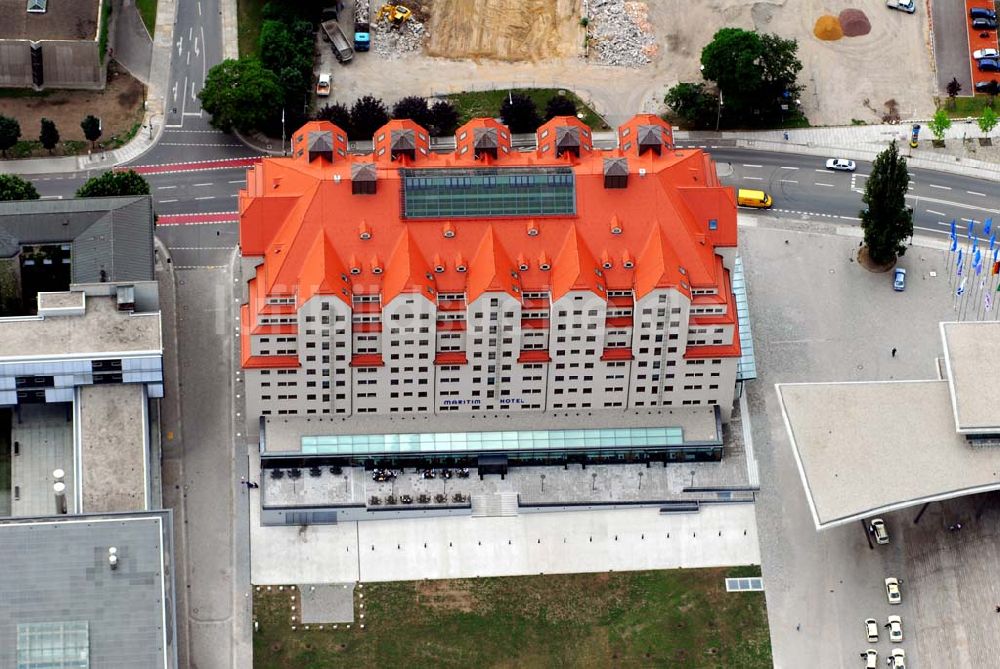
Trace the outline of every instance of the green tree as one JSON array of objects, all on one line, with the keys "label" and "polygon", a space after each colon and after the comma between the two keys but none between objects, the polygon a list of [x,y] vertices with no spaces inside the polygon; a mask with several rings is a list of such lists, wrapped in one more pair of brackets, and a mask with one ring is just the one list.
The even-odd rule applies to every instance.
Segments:
[{"label": "green tree", "polygon": [[417,96],[408,96],[399,100],[393,105],[392,114],[392,119],[409,119],[415,122],[430,131],[432,123],[430,109],[425,98]]},{"label": "green tree", "polygon": [[12,148],[17,142],[21,135],[20,126],[16,119],[0,115],[0,152],[6,158],[8,149]]},{"label": "green tree", "polygon": [[981,115],[978,120],[978,124],[981,130],[984,134],[989,135],[996,126],[999,120],[995,111],[990,107],[985,107]]},{"label": "green tree", "polygon": [[[717,83],[723,102],[722,117],[731,125],[765,125],[775,123],[791,112],[801,88],[797,83],[797,77],[803,66],[797,57],[797,41],[768,34],[762,34],[737,28],[725,28],[718,31],[701,52],[704,79]],[[788,105],[789,111],[783,110],[781,105]]]},{"label": "green tree", "polygon": [[383,100],[367,95],[357,99],[351,109],[351,139],[371,140],[377,130],[387,123],[389,119],[389,115]]},{"label": "green tree", "polygon": [[906,252],[904,241],[913,235],[913,213],[904,200],[910,183],[906,159],[899,155],[895,141],[890,146],[879,154],[874,161],[870,175],[865,184],[865,192],[862,199],[867,206],[861,213],[861,224],[864,235],[864,243],[873,262],[881,264],[888,264]]},{"label": "green tree", "polygon": [[944,109],[938,109],[935,113],[928,125],[935,139],[939,141],[943,141],[945,133],[952,125],[951,121]]},{"label": "green tree", "polygon": [[282,89],[276,75],[262,66],[260,61],[252,57],[244,57],[237,60],[228,59],[210,69],[204,87],[198,95],[205,110],[212,115],[211,125],[228,132],[234,128],[240,131],[247,132],[259,127],[264,121],[280,114],[282,99]]},{"label": "green tree", "polygon": [[109,171],[90,179],[81,186],[76,193],[76,196],[81,198],[98,197],[148,195],[150,191],[149,184],[143,177],[133,170],[125,171]]},{"label": "green tree", "polygon": [[575,116],[578,112],[577,106],[573,100],[567,96],[556,93],[547,101],[544,116],[545,120],[550,120],[555,117],[560,116]]},{"label": "green tree", "polygon": [[351,134],[351,130],[350,112],[347,107],[339,103],[334,103],[326,105],[315,114],[315,119],[328,121],[332,123],[349,135]]},{"label": "green tree", "polygon": [[94,148],[96,141],[101,137],[102,131],[100,119],[92,115],[89,115],[84,118],[80,125],[86,139],[92,143],[92,148]]},{"label": "green tree", "polygon": [[439,100],[430,108],[432,132],[435,136],[446,136],[453,135],[457,129],[459,124],[459,112],[449,100]]},{"label": "green tree", "polygon": [[60,136],[58,131],[54,122],[45,118],[41,118],[39,140],[43,147],[47,149],[51,154],[59,142]]},{"label": "green tree", "polygon": [[10,174],[0,174],[0,201],[27,200],[32,200],[39,199],[39,195],[32,183],[18,176]]},{"label": "green tree", "polygon": [[682,82],[671,88],[665,97],[664,102],[683,123],[694,128],[702,128],[709,127],[714,121],[718,106],[718,98],[705,90],[704,84]]},{"label": "green tree", "polygon": [[530,97],[519,93],[509,94],[500,107],[500,116],[512,133],[533,133],[543,123],[534,102]]}]

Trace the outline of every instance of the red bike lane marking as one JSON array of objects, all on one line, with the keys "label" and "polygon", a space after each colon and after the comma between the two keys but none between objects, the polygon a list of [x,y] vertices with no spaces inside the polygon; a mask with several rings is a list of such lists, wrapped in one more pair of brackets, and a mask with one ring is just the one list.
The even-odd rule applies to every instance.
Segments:
[{"label": "red bike lane marking", "polygon": [[200,213],[186,214],[158,215],[156,223],[158,226],[167,225],[190,225],[220,223],[238,222],[239,218],[239,212],[228,212]]},{"label": "red bike lane marking", "polygon": [[175,163],[156,165],[148,165],[116,168],[116,171],[134,171],[139,174],[160,174],[178,172],[211,170],[253,166],[262,160],[262,156],[255,157],[218,160],[184,163]]}]

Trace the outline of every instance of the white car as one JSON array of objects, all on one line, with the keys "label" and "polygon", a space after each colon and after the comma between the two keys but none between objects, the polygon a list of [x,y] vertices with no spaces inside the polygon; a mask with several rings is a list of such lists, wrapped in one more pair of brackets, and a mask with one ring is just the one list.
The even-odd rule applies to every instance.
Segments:
[{"label": "white car", "polygon": [[897,578],[893,577],[889,577],[884,580],[888,603],[891,604],[901,604],[901,592],[899,588],[899,583]]},{"label": "white car", "polygon": [[875,539],[876,543],[880,545],[884,545],[889,543],[889,536],[883,518],[873,518],[869,525],[869,530]]},{"label": "white car", "polygon": [[894,648],[891,653],[889,659],[891,663],[890,665],[891,669],[905,669],[905,653],[903,649],[899,648]]},{"label": "white car", "polygon": [[879,635],[877,620],[873,618],[865,619],[865,627],[867,639],[869,643],[877,643]]},{"label": "white car", "polygon": [[856,166],[855,162],[847,159],[839,158],[828,159],[825,164],[827,169],[838,171],[854,172],[856,170]]},{"label": "white car", "polygon": [[886,626],[889,630],[889,640],[894,643],[899,643],[903,641],[903,635],[901,621],[901,617],[897,615],[888,616],[888,621]]},{"label": "white car", "polygon": [[878,654],[877,650],[869,648],[860,656],[866,661],[865,669],[877,669],[878,659]]},{"label": "white car", "polygon": [[330,95],[331,91],[331,75],[327,73],[321,73],[318,77],[318,81],[316,85],[316,95],[320,97],[326,97]]},{"label": "white car", "polygon": [[987,58],[992,58],[994,59],[1000,57],[1000,52],[998,49],[990,48],[980,49],[973,52],[973,58],[976,60]]}]

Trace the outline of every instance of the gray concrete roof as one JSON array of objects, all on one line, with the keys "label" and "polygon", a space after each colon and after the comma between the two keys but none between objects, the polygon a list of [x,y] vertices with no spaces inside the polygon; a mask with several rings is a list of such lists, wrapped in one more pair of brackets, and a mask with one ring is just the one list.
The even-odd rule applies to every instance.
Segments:
[{"label": "gray concrete roof", "polygon": [[[138,515],[76,516],[0,521],[0,614],[0,667],[16,667],[18,624],[86,621],[89,632],[89,666],[103,669],[168,668],[176,666],[174,654],[173,579],[169,571],[172,548],[170,511]],[[119,567],[112,572],[107,563],[108,547],[118,547]]]},{"label": "gray concrete roof", "polygon": [[940,324],[946,367],[951,389],[951,399],[954,405],[954,425],[956,430],[962,433],[1000,433],[1000,406],[995,395],[990,390],[996,379],[1000,378],[1000,357],[994,353],[1000,349],[1000,323],[995,322],[953,322]]},{"label": "gray concrete roof", "polygon": [[[0,202],[0,257],[13,257],[23,245],[68,243],[72,245],[71,283],[123,282],[153,280],[153,216],[150,196],[90,198]],[[4,24],[0,3],[0,27]],[[60,6],[78,4],[59,2]]]},{"label": "gray concrete roof", "polygon": [[0,0],[0,39],[61,40],[95,40],[97,35],[99,0],[49,0],[46,13],[27,13],[27,0]]},{"label": "gray concrete roof", "polygon": [[613,411],[597,410],[566,413],[522,413],[502,414],[496,413],[459,415],[422,415],[414,417],[378,416],[368,414],[343,418],[270,416],[265,421],[266,449],[268,453],[297,452],[301,450],[300,437],[346,434],[373,434],[451,432],[484,432],[514,430],[557,430],[625,427],[682,427],[685,443],[721,443],[722,437],[718,429],[713,406],[655,410]]},{"label": "gray concrete roof", "polygon": [[88,513],[104,512],[143,511],[146,507],[147,458],[148,442],[144,418],[147,411],[144,384],[105,384],[80,387],[79,424],[82,480],[80,484],[84,511]]},{"label": "gray concrete roof", "polygon": [[119,312],[114,297],[88,297],[86,301],[86,314],[81,316],[15,317],[0,320],[0,361],[15,358],[64,357],[119,352],[162,351],[160,313],[134,314]]},{"label": "gray concrete roof", "polygon": [[970,445],[965,437],[955,432],[948,382],[943,380],[919,381],[776,384],[776,390],[816,528],[823,529],[924,502],[946,499],[1000,488],[1000,449]]}]

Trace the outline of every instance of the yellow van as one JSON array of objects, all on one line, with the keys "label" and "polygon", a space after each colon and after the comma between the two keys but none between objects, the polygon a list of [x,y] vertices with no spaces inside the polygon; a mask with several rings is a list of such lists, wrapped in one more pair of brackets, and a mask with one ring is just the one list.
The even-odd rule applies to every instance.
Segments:
[{"label": "yellow van", "polygon": [[772,207],[773,203],[771,196],[764,192],[759,190],[738,189],[737,200],[739,206],[767,209]]}]

